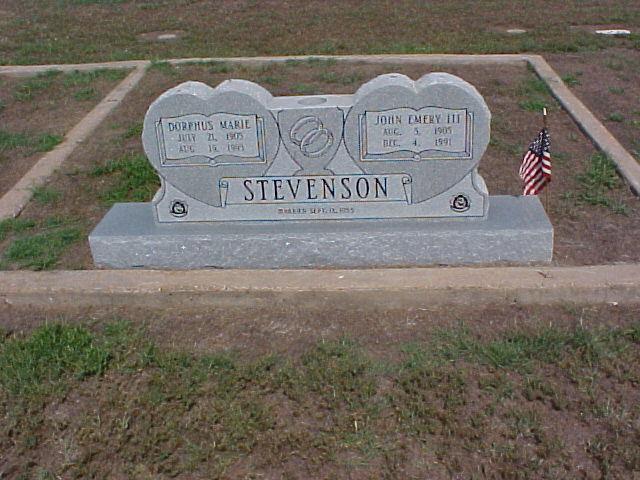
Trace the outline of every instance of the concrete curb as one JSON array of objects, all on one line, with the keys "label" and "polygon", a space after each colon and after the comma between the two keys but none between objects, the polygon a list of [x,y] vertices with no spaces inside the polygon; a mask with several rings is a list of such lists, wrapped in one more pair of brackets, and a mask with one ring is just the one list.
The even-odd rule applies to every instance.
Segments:
[{"label": "concrete curb", "polygon": [[[640,264],[584,267],[514,267],[393,269],[365,270],[297,270],[259,271],[241,270],[155,271],[133,270],[105,271],[7,272],[0,273],[0,297],[6,304],[67,307],[90,306],[147,306],[155,308],[229,305],[250,310],[256,306],[291,301],[303,306],[329,308],[337,303],[355,308],[426,308],[433,305],[484,305],[494,303],[545,304],[593,303],[640,303]],[[635,160],[566,86],[543,57],[536,55],[311,55],[291,57],[252,57],[173,59],[168,61],[173,64],[212,62],[216,61],[245,64],[259,64],[316,58],[350,62],[480,65],[529,63],[584,132],[596,145],[610,156],[635,193],[640,195],[640,166]],[[32,75],[48,70],[93,70],[99,68],[136,68],[133,72],[77,125],[58,148],[43,157],[33,169],[0,200],[0,219],[17,215],[31,196],[31,189],[46,179],[143,77],[150,61],[130,61],[72,65],[0,66],[0,75]]]},{"label": "concrete curb", "polygon": [[175,65],[193,63],[221,62],[250,65],[260,65],[268,63],[284,63],[294,61],[307,61],[311,59],[332,60],[341,62],[354,63],[364,62],[369,63],[423,64],[481,65],[510,64],[516,64],[528,61],[527,56],[519,54],[483,54],[475,55],[453,54],[407,54],[403,55],[393,54],[381,54],[377,55],[314,55],[280,56],[234,57],[202,58],[172,59],[166,61]]},{"label": "concrete curb", "polygon": [[640,303],[640,264],[625,264],[587,267],[521,267],[385,269],[350,270],[229,270],[162,271],[140,270],[29,272],[4,272],[0,277],[0,297],[5,304],[27,306],[73,307],[88,306],[142,306],[158,308],[179,307],[229,307],[250,309],[280,302],[295,302],[298,307],[329,308],[335,304],[362,309],[424,308],[435,305],[484,305],[498,303],[541,305],[583,303]]},{"label": "concrete curb", "polygon": [[[453,54],[408,54],[404,55],[390,54],[382,54],[380,55],[309,55],[287,56],[229,57],[203,57],[168,59],[164,61],[174,65],[193,63],[202,63],[221,62],[251,65],[259,65],[267,63],[284,63],[288,61],[305,61],[311,59],[335,60],[344,62],[399,63],[435,64],[442,63],[463,65],[496,64],[510,64],[528,62],[527,56],[520,54],[493,54],[475,55]],[[102,62],[81,64],[60,64],[40,65],[0,66],[0,74],[14,76],[31,76],[51,70],[66,71],[88,71],[106,68],[110,69],[148,67],[153,62],[146,60],[132,60],[128,61]]]},{"label": "concrete curb", "polygon": [[79,144],[86,140],[89,136],[101,123],[107,116],[138,83],[144,75],[145,71],[144,66],[139,66],[121,82],[72,129],[65,136],[65,140],[51,151],[42,156],[32,168],[5,194],[0,199],[0,219],[12,218],[17,216],[31,199],[35,187],[43,185],[51,174],[63,163]]},{"label": "concrete curb", "polygon": [[32,76],[52,70],[65,72],[76,71],[91,71],[99,69],[129,69],[145,67],[152,62],[144,60],[135,60],[133,61],[126,61],[104,62],[80,64],[61,64],[39,65],[0,66],[0,74],[9,76],[24,77]]}]

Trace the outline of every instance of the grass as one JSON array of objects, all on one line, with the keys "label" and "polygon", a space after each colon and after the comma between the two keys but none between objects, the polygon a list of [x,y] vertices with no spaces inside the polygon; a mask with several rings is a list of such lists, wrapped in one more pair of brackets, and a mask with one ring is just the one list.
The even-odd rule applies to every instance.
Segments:
[{"label": "grass", "polygon": [[156,173],[145,156],[138,153],[126,155],[118,159],[110,161],[105,165],[96,167],[91,171],[91,175],[95,177],[104,176],[114,177],[114,184],[101,194],[102,200],[109,205],[119,202],[135,202],[146,201],[153,196],[159,187],[159,181]]},{"label": "grass", "polygon": [[32,101],[52,87],[57,84],[66,90],[73,90],[72,96],[77,100],[82,101],[95,99],[97,95],[96,89],[92,86],[97,81],[101,79],[113,82],[121,80],[127,75],[127,71],[122,69],[97,69],[90,71],[74,71],[64,74],[60,71],[52,70],[47,71],[25,81],[17,86],[14,92],[14,97],[17,101],[24,102]]},{"label": "grass", "polygon": [[97,70],[85,71],[81,71],[75,70],[64,75],[63,84],[66,88],[77,87],[85,87],[89,86],[99,79],[105,79],[113,82],[122,80],[128,74],[127,70],[121,69],[95,69]]},{"label": "grass", "polygon": [[14,233],[21,233],[32,228],[36,225],[36,222],[30,219],[24,219],[19,217],[17,218],[11,218],[0,221],[0,242],[7,238],[8,235]]},{"label": "grass", "polygon": [[43,395],[50,395],[59,390],[67,378],[81,379],[91,375],[101,374],[105,371],[109,357],[107,350],[96,345],[94,337],[84,328],[70,325],[52,324],[41,328],[28,338],[4,342],[0,350],[0,384],[11,396],[32,397],[39,397]]},{"label": "grass", "polygon": [[624,62],[616,58],[608,60],[605,64],[605,66],[611,70],[619,72],[624,70]]},{"label": "grass", "polygon": [[300,95],[310,95],[318,93],[315,86],[310,84],[303,83],[293,84],[291,88],[293,94]]},{"label": "grass", "polygon": [[[39,224],[26,219],[24,224],[17,224],[18,228],[14,225],[8,225],[5,235],[10,232],[16,234],[4,252],[5,261],[22,268],[37,270],[45,270],[53,267],[65,251],[83,238],[83,230],[74,222],[66,219],[56,218],[49,218]],[[32,229],[36,231],[27,232]]]},{"label": "grass", "polygon": [[97,92],[95,88],[91,87],[84,87],[74,92],[73,96],[75,100],[82,101],[94,100],[97,96]]},{"label": "grass", "polygon": [[[478,342],[463,325],[459,329],[436,332],[434,342],[426,348],[421,347],[417,350],[408,350],[414,362],[436,364],[445,364],[464,360],[472,363],[485,365],[492,368],[507,369],[523,372],[529,372],[535,364],[556,362],[565,355],[580,356],[591,364],[598,360],[599,345],[612,341],[604,334],[595,337],[587,330],[562,331],[554,328],[542,329],[534,333],[528,332],[515,332],[506,334],[502,338],[486,342]],[[631,337],[635,339],[635,330]]]},{"label": "grass", "polygon": [[32,191],[33,199],[38,203],[42,205],[47,205],[55,203],[62,198],[62,193],[59,191],[53,188],[45,186],[35,187]]},{"label": "grass", "polygon": [[13,133],[2,130],[0,130],[0,152],[3,152],[17,148],[29,146],[32,143],[28,135],[24,133]]},{"label": "grass", "polygon": [[615,165],[611,159],[602,153],[596,153],[591,158],[587,170],[577,176],[581,188],[577,195],[577,201],[592,205],[598,205],[609,208],[615,213],[623,214],[627,214],[628,208],[625,204],[612,198],[612,193],[619,189],[622,183],[615,169]]},{"label": "grass", "polygon": [[339,75],[337,73],[329,71],[323,71],[316,76],[316,79],[321,82],[331,84],[351,85],[362,81],[363,80],[362,76],[357,74]]},{"label": "grass", "polygon": [[542,112],[543,108],[550,108],[551,103],[554,103],[551,97],[549,89],[545,82],[537,77],[529,77],[520,84],[516,92],[518,96],[522,98],[518,105],[524,110],[534,112]]},{"label": "grass", "polygon": [[[80,451],[73,462],[46,464],[54,474],[93,478],[116,455],[127,473],[139,468],[172,476],[220,477],[230,473],[229,467],[248,458],[253,472],[286,466],[291,459],[312,478],[328,466],[341,472],[355,465],[374,476],[402,477],[396,469],[400,464],[418,466],[406,448],[444,463],[449,471],[461,473],[471,466],[464,460],[470,448],[483,459],[491,459],[493,471],[506,478],[519,471],[523,478],[554,477],[544,469],[569,465],[562,443],[571,439],[571,426],[557,432],[545,408],[564,410],[566,422],[579,422],[583,432],[598,431],[603,449],[594,442],[585,451],[591,460],[628,473],[639,467],[640,450],[634,440],[638,410],[626,410],[632,397],[611,402],[612,386],[639,381],[640,324],[598,329],[537,327],[481,338],[463,326],[437,331],[427,342],[404,345],[396,360],[376,358],[351,339],[322,341],[293,358],[267,354],[248,360],[226,351],[197,354],[157,346],[145,330],[121,319],[99,329],[67,324],[46,324],[27,336],[11,335],[0,338],[0,403],[7,420],[0,432],[11,453],[19,446],[25,459],[47,445],[47,435],[59,435],[60,428]],[[525,454],[531,460],[524,463],[518,438],[527,438],[536,447]],[[63,409],[72,406],[72,417],[43,415],[44,411]],[[581,388],[582,383],[571,378],[592,376],[591,394]],[[617,411],[628,411],[624,428],[616,430]],[[34,462],[25,474],[43,467]]]},{"label": "grass", "polygon": [[611,121],[619,123],[624,122],[624,117],[621,113],[617,112],[613,112],[615,113],[611,113],[607,118],[610,122]]},{"label": "grass", "polygon": [[213,62],[209,64],[208,68],[208,72],[211,73],[218,74],[222,74],[229,73],[232,69],[232,67],[228,64],[224,62]]},{"label": "grass", "polygon": [[126,131],[124,132],[123,137],[124,139],[139,138],[141,137],[143,129],[143,124],[142,122],[138,122],[127,127]]},{"label": "grass", "polygon": [[46,152],[51,150],[60,143],[62,142],[63,137],[59,135],[45,133],[37,135],[33,141],[33,145],[38,152]]},{"label": "grass", "polygon": [[48,133],[30,134],[22,132],[16,133],[0,130],[0,153],[8,152],[18,148],[28,148],[30,153],[41,152],[46,152],[51,150],[62,141],[63,136]]},{"label": "grass", "polygon": [[[61,63],[152,58],[312,54],[376,53],[453,53],[580,52],[621,45],[633,48],[639,43],[637,34],[629,38],[613,39],[567,28],[569,24],[579,25],[605,21],[611,10],[621,11],[626,23],[632,30],[640,24],[636,10],[622,0],[612,0],[586,9],[577,4],[554,2],[515,2],[511,8],[495,15],[496,5],[463,0],[437,8],[403,0],[397,9],[390,10],[385,2],[325,2],[315,8],[312,16],[306,15],[294,4],[284,4],[276,9],[265,9],[261,2],[251,2],[242,9],[229,11],[220,3],[203,10],[189,1],[180,5],[182,21],[172,20],[173,8],[168,2],[131,2],[104,0],[43,0],[36,8],[21,8],[19,2],[9,2],[2,27],[5,40],[0,47],[0,64]],[[189,33],[175,42],[140,42],[137,33],[175,29],[181,28]],[[504,32],[504,25],[516,25],[527,30],[527,35],[509,35]],[[98,25],[87,21],[89,14],[114,20]],[[402,29],[389,28],[389,25],[402,25]]]},{"label": "grass", "polygon": [[568,74],[562,77],[563,82],[568,86],[574,86],[581,85],[581,83],[578,77],[582,75],[581,71],[580,73],[572,74]]},{"label": "grass", "polygon": [[173,76],[177,75],[177,71],[175,66],[170,63],[166,61],[153,60],[147,68],[148,71],[156,71],[168,76]]},{"label": "grass", "polygon": [[62,72],[50,70],[46,72],[41,73],[34,77],[29,79],[18,86],[14,93],[14,98],[18,101],[24,102],[33,100],[36,95],[52,86],[55,78],[59,76]]}]

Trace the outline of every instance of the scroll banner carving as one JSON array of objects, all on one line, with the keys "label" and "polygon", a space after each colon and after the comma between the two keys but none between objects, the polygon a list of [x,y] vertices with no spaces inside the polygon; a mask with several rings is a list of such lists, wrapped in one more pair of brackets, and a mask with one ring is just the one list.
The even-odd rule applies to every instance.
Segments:
[{"label": "scroll banner carving", "polygon": [[329,203],[366,202],[403,202],[409,205],[411,197],[411,179],[408,175],[396,174],[387,175],[352,175],[330,176],[293,176],[271,177],[229,178],[222,179],[220,183],[221,201],[222,206],[231,205],[264,204],[281,204],[310,203],[314,204]]}]

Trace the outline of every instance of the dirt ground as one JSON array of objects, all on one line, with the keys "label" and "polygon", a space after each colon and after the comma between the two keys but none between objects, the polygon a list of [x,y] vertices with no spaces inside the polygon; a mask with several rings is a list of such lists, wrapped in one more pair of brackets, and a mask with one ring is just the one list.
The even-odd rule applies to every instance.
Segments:
[{"label": "dirt ground", "polygon": [[[15,135],[24,134],[28,139],[21,145],[4,150],[0,141],[0,164],[2,171],[0,178],[0,195],[6,193],[37,161],[45,152],[63,139],[64,135],[80,121],[117,83],[118,79],[101,76],[91,79],[84,77],[77,83],[78,75],[47,74],[31,78],[20,78],[0,76],[0,131]],[[57,137],[50,145],[38,145],[38,139],[46,135]]]},{"label": "dirt ground", "polygon": [[546,56],[547,60],[580,99],[596,116],[636,159],[640,160],[640,51],[629,49],[609,49],[599,52],[566,54],[562,55],[552,54]]},{"label": "dirt ground", "polygon": [[515,330],[547,327],[570,328],[581,326],[587,328],[610,328],[632,324],[640,319],[640,306],[596,305],[574,305],[569,297],[565,306],[550,306],[489,304],[473,306],[455,305],[447,307],[398,309],[330,305],[303,308],[283,300],[253,308],[249,316],[246,307],[191,307],[187,305],[177,308],[122,307],[60,308],[20,307],[0,304],[0,326],[6,335],[28,335],[35,329],[48,323],[60,322],[86,325],[95,330],[120,319],[129,320],[142,327],[159,347],[198,354],[219,351],[232,351],[248,362],[269,354],[288,355],[295,359],[318,342],[339,339],[343,337],[355,339],[370,352],[380,357],[393,356],[399,346],[413,341],[426,343],[436,330],[454,330],[464,325],[477,338],[487,340]]},{"label": "dirt ground", "polygon": [[[605,305],[549,307],[499,306],[441,308],[397,311],[346,310],[329,306],[311,311],[284,304],[247,314],[227,309],[159,311],[120,309],[56,311],[1,307],[0,365],[11,359],[22,376],[0,375],[7,390],[0,389],[0,471],[4,478],[130,478],[134,479],[291,478],[362,479],[366,478],[449,479],[640,479],[640,370],[639,307]],[[49,379],[34,391],[29,382],[34,373],[22,365],[36,365],[53,355],[42,368]],[[103,351],[105,355],[102,373],[79,374],[77,369]],[[30,338],[43,328],[57,340],[42,353]],[[72,330],[79,324],[94,336],[90,343],[72,343],[83,331]],[[25,341],[18,351],[10,346]],[[60,321],[66,330],[55,330]]]},{"label": "dirt ground", "polygon": [[[245,78],[262,84],[276,95],[324,93],[353,93],[361,83],[381,73],[397,71],[416,78],[430,71],[442,70],[458,75],[474,84],[485,98],[493,115],[491,143],[480,164],[480,170],[486,181],[491,194],[522,194],[517,171],[524,151],[541,126],[541,114],[528,105],[549,105],[549,121],[554,161],[554,182],[542,198],[555,229],[554,263],[558,265],[582,265],[637,261],[640,257],[634,232],[640,227],[640,212],[637,207],[637,198],[614,176],[612,188],[604,192],[610,207],[590,204],[581,200],[586,188],[578,176],[588,171],[595,150],[564,111],[560,109],[533,74],[524,67],[464,67],[439,66],[349,65],[332,62],[313,61],[256,68],[235,68],[224,64],[192,65],[174,68],[162,63],[152,67],[142,82],[111,115],[89,141],[79,147],[46,187],[63,193],[60,200],[46,204],[31,202],[20,217],[41,222],[61,214],[81,222],[85,237],[109,209],[109,200],[105,201],[105,192],[125,191],[118,201],[149,201],[158,187],[153,179],[138,187],[130,187],[123,175],[95,175],[96,169],[103,169],[114,161],[141,154],[140,127],[147,106],[163,91],[185,80],[199,80],[214,85],[229,77]],[[93,268],[87,242],[83,241],[65,252],[55,268]],[[131,171],[126,175],[135,177],[141,173]],[[10,235],[0,248],[11,243]]]}]

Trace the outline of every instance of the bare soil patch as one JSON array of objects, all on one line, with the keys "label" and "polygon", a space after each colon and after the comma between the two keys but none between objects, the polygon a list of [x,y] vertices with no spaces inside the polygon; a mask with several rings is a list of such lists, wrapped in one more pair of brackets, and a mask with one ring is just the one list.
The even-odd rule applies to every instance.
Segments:
[{"label": "bare soil patch", "polygon": [[[111,115],[91,139],[77,149],[46,187],[62,193],[62,197],[49,203],[31,202],[21,216],[44,226],[47,219],[61,215],[79,224],[84,238],[103,216],[113,201],[150,201],[157,188],[157,182],[143,155],[140,139],[140,127],[148,105],[163,91],[185,80],[200,80],[214,86],[226,78],[244,78],[260,83],[277,95],[328,93],[353,93],[361,83],[381,73],[397,71],[416,78],[430,71],[448,71],[473,83],[485,98],[493,114],[491,144],[479,166],[491,194],[521,195],[521,186],[517,171],[524,151],[541,126],[541,106],[549,105],[554,163],[554,179],[548,194],[542,198],[556,231],[554,262],[559,265],[582,265],[638,261],[640,257],[634,233],[640,226],[640,215],[636,199],[613,171],[610,164],[594,162],[595,149],[549,95],[544,84],[524,67],[468,67],[347,64],[314,60],[256,68],[234,67],[226,64],[188,65],[175,68],[163,63],[154,64],[142,82]],[[93,268],[87,242],[83,241],[66,250],[56,264],[57,268]],[[0,248],[9,246],[15,237],[9,234]],[[600,192],[595,204],[588,194],[592,191]],[[596,186],[586,186],[585,177],[589,182],[592,175]],[[21,264],[7,263],[4,268],[18,268]],[[602,185],[603,167],[608,176]]]},{"label": "bare soil patch", "polygon": [[63,140],[64,135],[110,91],[124,75],[124,71],[104,75],[50,72],[31,78],[0,77],[0,167],[2,171],[0,178],[0,195],[7,192],[36,162],[46,151],[50,150]]},{"label": "bare soil patch", "polygon": [[636,159],[640,160],[640,50],[624,49],[609,49],[601,52],[566,54],[568,55],[548,55],[547,60],[581,100],[611,132]]},{"label": "bare soil patch", "polygon": [[308,312],[287,304],[256,310],[249,318],[229,309],[179,310],[90,309],[58,311],[0,307],[0,363],[11,361],[20,374],[0,374],[0,410],[4,421],[0,427],[0,471],[8,478],[251,478],[531,478],[636,478],[640,472],[640,389],[640,311],[637,306],[588,305],[566,307],[485,306],[422,310],[346,310],[329,306]]}]

